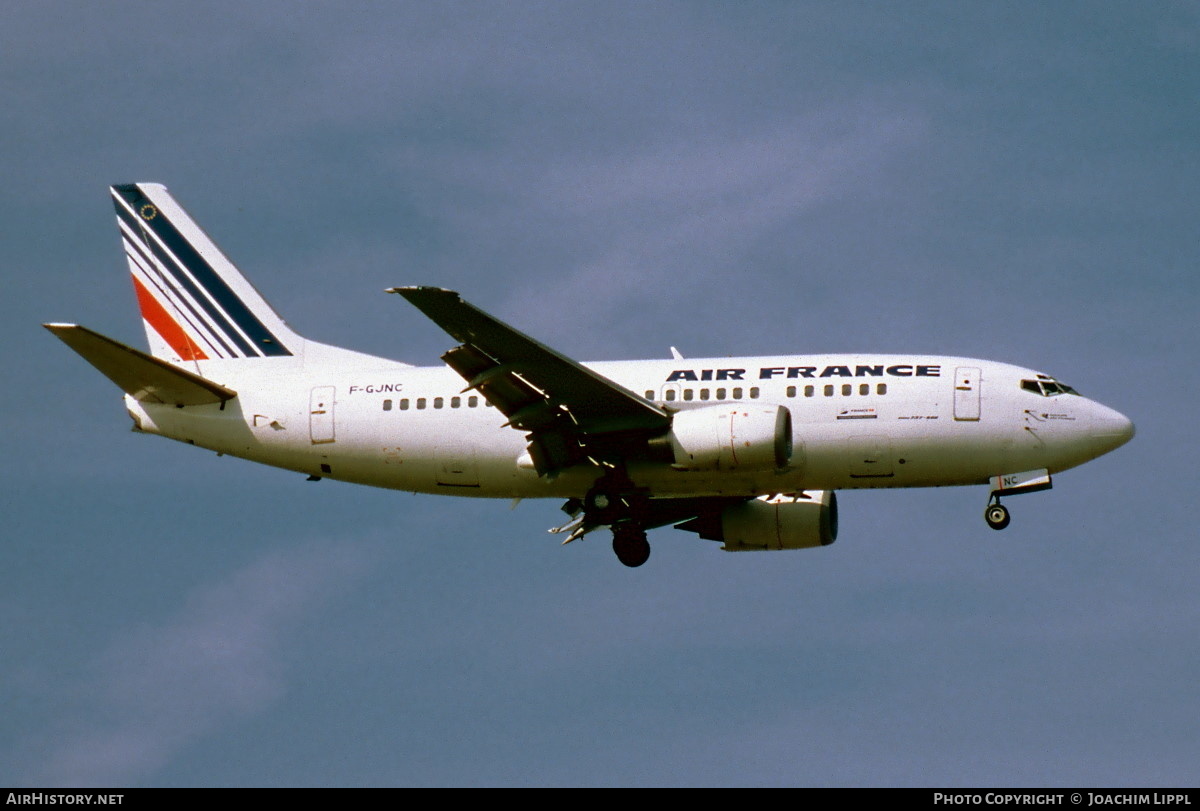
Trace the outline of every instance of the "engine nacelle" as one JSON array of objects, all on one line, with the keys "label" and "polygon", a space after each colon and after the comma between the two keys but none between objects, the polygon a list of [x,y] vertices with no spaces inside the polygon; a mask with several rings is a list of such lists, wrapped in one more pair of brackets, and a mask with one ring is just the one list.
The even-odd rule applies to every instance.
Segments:
[{"label": "engine nacelle", "polygon": [[758,498],[726,509],[719,515],[719,528],[714,521],[708,532],[700,532],[703,538],[724,541],[723,549],[727,551],[751,551],[797,549],[829,545],[837,539],[838,521],[836,494],[832,491],[809,491],[801,494]]},{"label": "engine nacelle", "polygon": [[774,470],[786,467],[792,454],[792,427],[789,409],[781,406],[757,406],[731,403],[681,411],[674,415],[671,430],[668,435],[674,459],[673,467],[681,470],[698,471],[729,470]]}]

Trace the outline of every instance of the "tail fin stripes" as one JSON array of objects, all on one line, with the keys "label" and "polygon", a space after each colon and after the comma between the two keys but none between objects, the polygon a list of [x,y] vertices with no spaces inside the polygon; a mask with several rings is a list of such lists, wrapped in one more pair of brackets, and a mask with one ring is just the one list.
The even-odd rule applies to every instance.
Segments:
[{"label": "tail fin stripes", "polygon": [[292,356],[291,344],[300,350],[303,340],[291,331],[229,260],[159,184],[130,184],[112,186],[111,191],[139,305],[154,355],[175,360]]},{"label": "tail fin stripes", "polygon": [[[175,329],[184,330],[198,342],[206,346],[211,357],[237,357],[235,349],[221,337],[211,320],[215,313],[210,305],[206,309],[210,311],[209,320],[202,313],[202,306],[209,303],[187,276],[179,274],[174,259],[156,245],[150,234],[127,217],[118,216],[118,220],[132,276],[146,292],[155,291],[152,295]],[[142,310],[152,347],[157,343],[149,328],[153,323],[147,312]],[[119,209],[119,215],[127,214]]]},{"label": "tail fin stripes", "polygon": [[149,292],[135,274],[132,279],[140,310],[144,320],[170,347],[182,360],[205,360],[209,357],[189,336]]},{"label": "tail fin stripes", "polygon": [[196,304],[181,292],[179,284],[172,281],[163,269],[163,264],[155,259],[150,251],[144,234],[130,233],[126,224],[119,219],[126,254],[150,344],[156,355],[160,355],[159,347],[164,342],[183,359],[187,359],[182,350],[167,337],[167,332],[183,334],[186,338],[185,345],[206,346],[208,350],[204,357],[235,357],[235,352],[205,321]]}]

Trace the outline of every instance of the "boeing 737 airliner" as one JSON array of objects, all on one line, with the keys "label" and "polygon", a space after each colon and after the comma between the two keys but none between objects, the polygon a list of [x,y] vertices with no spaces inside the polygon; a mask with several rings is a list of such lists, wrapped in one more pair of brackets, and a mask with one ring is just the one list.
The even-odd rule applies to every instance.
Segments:
[{"label": "boeing 737 airliner", "polygon": [[501,498],[562,498],[569,521],[552,530],[571,542],[600,527],[611,527],[615,555],[627,566],[639,566],[650,556],[646,530],[672,524],[733,551],[794,549],[831,544],[837,536],[836,489],[990,484],[984,519],[997,530],[1011,520],[1000,498],[1050,488],[1052,476],[1107,453],[1133,437],[1131,421],[1046,374],[1002,363],[962,357],[872,354],[683,359],[585,363],[576,362],[467,303],[456,292],[432,287],[391,288],[452,336],[455,345],[442,356],[445,366],[419,367],[314,342],[295,334],[161,184],[140,183],[111,187],[118,223],[149,345],[148,354],[75,324],[47,323],[47,328],[122,389],[135,430],[321,478],[424,493]]}]

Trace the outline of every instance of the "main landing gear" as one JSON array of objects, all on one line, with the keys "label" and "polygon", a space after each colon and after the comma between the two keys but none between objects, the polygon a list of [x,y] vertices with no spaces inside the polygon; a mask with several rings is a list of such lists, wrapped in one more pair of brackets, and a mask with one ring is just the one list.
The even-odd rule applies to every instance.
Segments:
[{"label": "main landing gear", "polygon": [[1010,522],[1010,515],[1008,509],[1001,504],[998,495],[993,494],[992,499],[985,509],[984,517],[989,527],[995,530],[1001,530],[1007,527]]},{"label": "main landing gear", "polygon": [[585,496],[583,500],[583,508],[589,522],[597,524],[611,524],[627,516],[629,509],[629,504],[616,490],[608,487],[601,487],[598,482]]},{"label": "main landing gear", "polygon": [[614,468],[597,480],[582,501],[585,523],[595,525],[610,525],[613,533],[613,550],[622,564],[631,567],[638,567],[646,562],[650,554],[650,547],[646,536],[645,507],[649,500],[639,491],[622,468]]}]

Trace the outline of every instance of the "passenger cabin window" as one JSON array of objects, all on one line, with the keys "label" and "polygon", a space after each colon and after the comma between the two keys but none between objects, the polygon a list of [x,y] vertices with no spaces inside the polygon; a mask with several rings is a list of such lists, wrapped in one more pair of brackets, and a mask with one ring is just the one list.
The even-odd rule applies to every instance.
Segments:
[{"label": "passenger cabin window", "polygon": [[708,400],[709,398],[710,390],[706,388],[700,390],[699,395],[699,400]]},{"label": "passenger cabin window", "polygon": [[391,399],[383,400],[382,408],[384,411],[388,411],[392,410],[393,403]]},{"label": "passenger cabin window", "polygon": [[863,396],[868,395],[870,391],[870,385],[866,383],[862,383],[859,387],[859,394]]},{"label": "passenger cabin window", "polygon": [[743,391],[740,387],[732,389],[732,399],[737,400],[742,399]]},{"label": "passenger cabin window", "polygon": [[426,398],[417,398],[416,403],[416,409],[425,409],[426,405]]},{"label": "passenger cabin window", "polygon": [[824,396],[829,397],[833,396],[834,390],[833,385],[828,384],[824,386],[823,391]]},{"label": "passenger cabin window", "polygon": [[653,391],[649,390],[648,389],[645,393],[645,399],[649,400],[653,400]]},{"label": "passenger cabin window", "polygon": [[665,401],[674,401],[676,398],[676,393],[674,389],[668,389],[665,393]]},{"label": "passenger cabin window", "polygon": [[788,386],[786,390],[786,396],[790,398],[794,398],[797,392],[797,388],[794,386]]},{"label": "passenger cabin window", "polygon": [[717,388],[715,396],[717,400],[722,400],[726,399],[726,389],[722,388]]},{"label": "passenger cabin window", "polygon": [[461,397],[456,396],[451,398],[451,408],[461,408]]},{"label": "passenger cabin window", "polygon": [[811,385],[806,385],[804,389],[804,397],[813,397],[815,393],[815,387]]},{"label": "passenger cabin window", "polygon": [[885,395],[887,392],[887,383],[879,383],[876,390],[878,395]]},{"label": "passenger cabin window", "polygon": [[750,399],[755,399],[759,398],[760,394],[760,389],[757,387],[752,387],[749,392]]},{"label": "passenger cabin window", "polygon": [[694,394],[693,390],[689,389],[685,389],[683,392],[683,399],[686,401],[692,401]]},{"label": "passenger cabin window", "polygon": [[400,400],[399,406],[400,410],[408,410],[410,405],[410,400],[406,398]]}]

